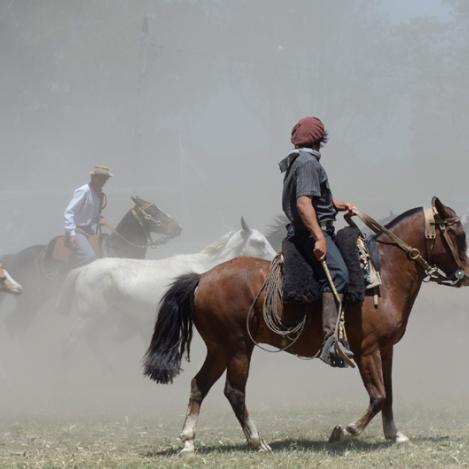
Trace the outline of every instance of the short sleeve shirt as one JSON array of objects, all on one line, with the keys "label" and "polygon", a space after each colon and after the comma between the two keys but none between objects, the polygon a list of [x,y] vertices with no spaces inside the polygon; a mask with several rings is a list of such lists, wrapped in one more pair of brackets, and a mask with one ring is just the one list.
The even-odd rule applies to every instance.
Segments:
[{"label": "short sleeve shirt", "polygon": [[334,221],[336,217],[337,211],[334,205],[331,191],[329,185],[327,174],[319,161],[320,155],[317,151],[308,149],[308,151],[300,150],[295,153],[290,154],[287,159],[293,160],[289,165],[285,175],[284,180],[282,199],[282,207],[287,217],[293,225],[300,227],[303,223],[298,212],[296,204],[297,199],[301,196],[311,196],[313,205],[320,223],[328,221]]}]

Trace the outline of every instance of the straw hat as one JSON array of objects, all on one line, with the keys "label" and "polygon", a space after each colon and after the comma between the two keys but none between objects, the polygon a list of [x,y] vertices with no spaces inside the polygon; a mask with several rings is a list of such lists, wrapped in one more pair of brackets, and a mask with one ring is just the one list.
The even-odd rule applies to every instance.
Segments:
[{"label": "straw hat", "polygon": [[110,172],[110,168],[104,165],[96,165],[94,169],[90,173],[91,176],[97,175],[102,176],[108,177],[108,178],[113,176],[114,175]]}]

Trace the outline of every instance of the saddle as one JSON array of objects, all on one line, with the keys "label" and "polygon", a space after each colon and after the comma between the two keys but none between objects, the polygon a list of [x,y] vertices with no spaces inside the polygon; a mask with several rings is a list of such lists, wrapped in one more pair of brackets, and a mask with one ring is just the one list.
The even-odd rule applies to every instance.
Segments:
[{"label": "saddle", "polygon": [[[62,263],[68,263],[72,255],[72,249],[66,236],[60,235],[50,241],[46,249],[45,257],[46,261],[54,261]],[[103,240],[104,236],[95,234],[90,235],[86,234],[87,238],[91,245],[97,257],[103,257]]]},{"label": "saddle", "polygon": [[[380,283],[379,270],[380,266],[379,254],[374,237],[365,238],[359,229],[353,225],[339,230],[334,240],[341,253],[349,272],[349,284],[344,296],[345,302],[356,303],[363,301],[366,294],[372,294],[376,297]],[[285,303],[304,304],[320,301],[321,295],[319,284],[315,277],[313,270],[291,239],[285,238],[282,244],[283,263],[282,267],[283,275],[283,299]]]}]

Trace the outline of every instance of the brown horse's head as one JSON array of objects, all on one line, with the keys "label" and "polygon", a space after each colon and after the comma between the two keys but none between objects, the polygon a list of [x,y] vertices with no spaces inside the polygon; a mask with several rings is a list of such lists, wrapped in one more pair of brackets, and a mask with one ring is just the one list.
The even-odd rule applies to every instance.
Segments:
[{"label": "brown horse's head", "polygon": [[169,237],[169,238],[177,236],[181,233],[182,229],[178,223],[153,203],[147,201],[137,196],[131,198],[135,205],[134,209],[148,232],[162,234]]},{"label": "brown horse's head", "polygon": [[460,284],[465,286],[469,286],[469,261],[467,254],[466,234],[462,222],[454,210],[449,207],[444,205],[435,195],[432,200],[432,205],[435,211],[436,235],[435,245],[431,255],[430,262],[434,263],[450,277],[464,273],[464,278]]}]

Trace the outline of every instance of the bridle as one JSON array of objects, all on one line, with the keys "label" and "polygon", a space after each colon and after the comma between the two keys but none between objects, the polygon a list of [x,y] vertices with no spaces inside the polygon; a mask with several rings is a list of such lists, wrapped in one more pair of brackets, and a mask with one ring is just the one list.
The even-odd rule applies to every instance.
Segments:
[{"label": "bridle", "polygon": [[131,246],[139,249],[154,248],[167,242],[172,237],[169,235],[165,235],[157,240],[152,240],[151,231],[147,226],[147,222],[151,222],[157,225],[161,225],[161,221],[153,217],[147,210],[155,205],[150,202],[146,202],[140,206],[141,205],[135,205],[130,211],[133,216],[144,232],[146,239],[146,243],[141,245],[132,242],[126,238],[112,227],[108,226],[114,234]]},{"label": "bridle", "polygon": [[157,240],[152,240],[151,231],[147,226],[147,222],[153,222],[156,226],[161,225],[161,221],[153,217],[147,210],[155,205],[150,202],[145,202],[141,205],[135,203],[135,206],[129,211],[142,229],[146,240],[144,244],[137,244],[131,241],[124,236],[114,227],[108,223],[104,225],[116,236],[130,246],[139,249],[155,248],[165,243],[171,239],[171,235],[163,235]]},{"label": "bridle", "polygon": [[430,259],[434,248],[436,237],[436,228],[438,228],[445,245],[451,254],[457,268],[449,277],[436,266],[431,266],[426,272],[426,276],[425,281],[435,281],[441,284],[459,287],[464,279],[465,275],[464,266],[459,256],[457,248],[448,233],[447,227],[460,222],[460,217],[442,218],[438,213],[434,207],[424,209],[425,221],[425,234],[427,254],[427,258]]},{"label": "bridle", "polygon": [[[446,228],[460,221],[459,217],[442,218],[434,207],[424,209],[425,225],[425,233],[427,256],[428,260],[424,258],[418,249],[407,244],[392,232],[388,229],[366,214],[357,209],[354,210],[354,215],[357,215],[376,235],[385,234],[390,238],[392,243],[402,249],[407,254],[408,258],[421,266],[425,273],[424,282],[435,282],[439,284],[455,287],[460,287],[466,276],[464,269],[464,265],[460,258],[456,247]],[[452,274],[448,275],[436,265],[429,262],[434,247],[437,234],[438,229],[447,248],[451,254],[457,268]],[[346,217],[347,222],[352,225],[356,224],[348,217]]]}]

